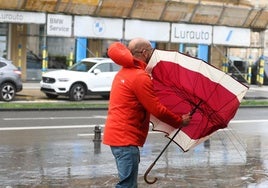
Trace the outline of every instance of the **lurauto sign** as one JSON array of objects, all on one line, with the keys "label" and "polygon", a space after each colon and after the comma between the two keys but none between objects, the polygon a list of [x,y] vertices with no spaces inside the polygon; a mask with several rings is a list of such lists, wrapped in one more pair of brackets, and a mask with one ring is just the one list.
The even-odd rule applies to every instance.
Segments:
[{"label": "lurauto sign", "polygon": [[171,42],[178,43],[184,43],[205,44],[210,45],[212,44],[230,46],[250,46],[250,29],[246,28],[239,28],[223,26],[215,26],[203,25],[181,24],[173,23],[171,27]]},{"label": "lurauto sign", "polygon": [[46,14],[44,13],[26,12],[16,11],[12,11],[0,10],[0,23],[28,23],[41,24],[45,24],[46,22]]},{"label": "lurauto sign", "polygon": [[205,44],[210,45],[212,42],[212,26],[204,25],[200,25],[180,24],[175,24],[173,23],[171,27],[171,42],[182,43],[188,43],[201,44]]}]

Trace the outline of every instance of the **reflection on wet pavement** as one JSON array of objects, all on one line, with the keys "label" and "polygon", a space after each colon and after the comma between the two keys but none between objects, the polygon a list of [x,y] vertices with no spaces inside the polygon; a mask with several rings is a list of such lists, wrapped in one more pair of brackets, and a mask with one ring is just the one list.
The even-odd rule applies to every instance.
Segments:
[{"label": "reflection on wet pavement", "polygon": [[[208,141],[198,146],[187,153],[183,153],[176,144],[171,144],[155,165],[148,177],[151,181],[155,176],[159,180],[153,185],[147,185],[143,179],[143,174],[158,155],[168,140],[164,138],[162,133],[154,134],[150,134],[145,145],[141,150],[141,159],[139,175],[139,187],[161,188],[184,187],[212,188],[213,187],[227,188],[236,187],[242,188],[261,187],[268,187],[268,149],[265,129],[264,125],[258,130],[249,127],[246,132],[241,125],[234,125],[236,130],[228,129],[218,132]],[[96,143],[94,145],[92,136],[75,139],[48,139],[45,141],[41,139],[35,139],[23,140],[25,136],[17,136],[10,145],[0,139],[1,143],[0,150],[0,182],[1,186],[6,188],[21,187],[89,187],[94,188],[113,187],[117,180],[116,167],[109,147]],[[237,132],[240,132],[238,139]]]}]

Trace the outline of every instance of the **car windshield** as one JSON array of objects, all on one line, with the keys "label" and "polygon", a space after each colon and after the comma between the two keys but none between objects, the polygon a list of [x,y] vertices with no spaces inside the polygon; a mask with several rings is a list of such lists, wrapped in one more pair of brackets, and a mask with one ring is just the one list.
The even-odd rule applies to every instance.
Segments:
[{"label": "car windshield", "polygon": [[85,61],[81,61],[81,62],[75,64],[68,69],[74,71],[86,72],[93,67],[96,63],[92,62]]}]

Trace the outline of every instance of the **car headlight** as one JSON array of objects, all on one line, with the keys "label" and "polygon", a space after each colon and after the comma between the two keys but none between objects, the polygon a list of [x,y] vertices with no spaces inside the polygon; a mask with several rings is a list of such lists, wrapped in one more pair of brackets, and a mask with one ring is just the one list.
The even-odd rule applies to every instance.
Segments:
[{"label": "car headlight", "polygon": [[59,78],[58,81],[61,82],[68,82],[69,80],[69,78]]}]

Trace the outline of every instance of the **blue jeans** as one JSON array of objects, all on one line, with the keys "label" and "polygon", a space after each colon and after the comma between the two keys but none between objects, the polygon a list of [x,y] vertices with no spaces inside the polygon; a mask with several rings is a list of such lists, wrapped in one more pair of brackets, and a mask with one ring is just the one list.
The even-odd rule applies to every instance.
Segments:
[{"label": "blue jeans", "polygon": [[115,158],[119,177],[119,182],[117,183],[116,188],[137,188],[138,168],[140,160],[140,152],[138,147],[136,146],[131,146],[117,147],[111,146],[111,150]]}]

